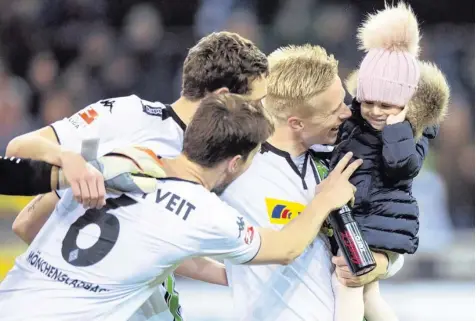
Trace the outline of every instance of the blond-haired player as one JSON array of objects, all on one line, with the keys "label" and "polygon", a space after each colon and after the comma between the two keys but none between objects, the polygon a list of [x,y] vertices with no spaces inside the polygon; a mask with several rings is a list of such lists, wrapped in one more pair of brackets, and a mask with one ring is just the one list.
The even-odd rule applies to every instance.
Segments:
[{"label": "blond-haired player", "polygon": [[[282,47],[269,55],[270,73],[268,79],[268,94],[263,100],[263,104],[275,121],[275,132],[262,147],[260,152],[255,158],[248,171],[228,187],[221,198],[240,211],[250,223],[258,226],[280,230],[298,216],[319,189],[319,172],[325,169],[328,153],[319,154],[309,149],[316,144],[333,144],[337,137],[338,128],[350,115],[350,109],[343,103],[345,92],[338,74],[338,62],[320,46],[305,45]],[[331,277],[334,270],[330,243],[326,235],[316,230],[316,238],[303,254],[287,266],[276,265],[262,266],[233,266],[225,261],[229,283],[232,288],[235,312],[239,320],[282,321],[304,320],[309,321],[332,321],[334,317],[334,296],[331,283]],[[385,277],[388,272],[395,273],[384,254],[376,253],[377,267],[372,274],[373,278]],[[284,245],[275,244],[276,250]]]}]

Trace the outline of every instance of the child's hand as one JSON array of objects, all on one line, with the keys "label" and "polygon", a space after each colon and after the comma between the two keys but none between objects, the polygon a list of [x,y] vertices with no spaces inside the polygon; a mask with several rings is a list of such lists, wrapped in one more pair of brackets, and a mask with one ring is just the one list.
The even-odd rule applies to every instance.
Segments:
[{"label": "child's hand", "polygon": [[389,125],[390,125],[402,122],[405,120],[408,110],[408,105],[404,107],[402,111],[395,115],[389,115],[386,120],[386,124]]}]

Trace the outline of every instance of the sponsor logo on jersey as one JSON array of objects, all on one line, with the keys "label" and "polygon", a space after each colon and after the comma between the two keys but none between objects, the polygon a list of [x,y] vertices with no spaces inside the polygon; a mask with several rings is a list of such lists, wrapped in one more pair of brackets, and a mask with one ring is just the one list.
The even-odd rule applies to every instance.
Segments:
[{"label": "sponsor logo on jersey", "polygon": [[162,108],[160,107],[155,107],[145,104],[142,102],[141,102],[142,104],[143,112],[149,115],[153,116],[157,116],[161,117],[162,115]]},{"label": "sponsor logo on jersey", "polygon": [[76,129],[83,128],[90,124],[99,116],[97,112],[91,107],[89,107],[79,112],[68,118],[68,120]]},{"label": "sponsor logo on jersey", "polygon": [[115,101],[113,100],[102,100],[101,102],[100,100],[100,105],[101,103],[104,107],[109,108],[109,112],[112,113],[112,111]]},{"label": "sponsor logo on jersey", "polygon": [[247,229],[246,234],[244,239],[245,243],[249,245],[250,244],[252,243],[254,236],[254,228],[251,226],[250,225]]},{"label": "sponsor logo on jersey", "polygon": [[86,127],[88,124],[84,121],[85,120],[78,115],[80,114],[76,114],[68,118],[68,121],[77,129]]},{"label": "sponsor logo on jersey", "polygon": [[99,115],[95,109],[91,107],[89,107],[85,109],[85,110],[78,113],[79,117],[81,117],[88,125],[92,123]]},{"label": "sponsor logo on jersey", "polygon": [[282,225],[286,224],[290,221],[296,217],[304,210],[305,206],[300,203],[270,198],[265,198],[266,205],[270,222],[273,224],[277,224]]}]

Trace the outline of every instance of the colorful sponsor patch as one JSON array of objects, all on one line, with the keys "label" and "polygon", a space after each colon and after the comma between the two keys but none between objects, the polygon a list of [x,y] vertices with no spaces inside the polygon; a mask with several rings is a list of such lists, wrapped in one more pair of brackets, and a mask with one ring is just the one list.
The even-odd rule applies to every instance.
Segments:
[{"label": "colorful sponsor patch", "polygon": [[273,224],[278,224],[282,225],[286,224],[293,219],[299,215],[304,209],[306,205],[299,203],[282,200],[269,198],[265,198],[266,205],[270,222]]},{"label": "colorful sponsor patch", "polygon": [[91,107],[89,107],[75,114],[68,118],[68,120],[76,129],[83,128],[91,124],[99,115],[96,110]]}]

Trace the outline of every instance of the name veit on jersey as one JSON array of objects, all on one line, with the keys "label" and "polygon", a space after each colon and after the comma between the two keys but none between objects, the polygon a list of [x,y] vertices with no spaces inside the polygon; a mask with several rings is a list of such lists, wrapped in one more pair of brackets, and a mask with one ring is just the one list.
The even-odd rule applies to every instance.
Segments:
[{"label": "name veit on jersey", "polygon": [[[234,263],[245,263],[256,255],[260,246],[260,237],[239,213],[203,187],[193,182],[177,179],[162,179],[156,193],[140,195],[124,194],[118,197],[108,196],[107,205],[101,209],[85,209],[74,200],[71,190],[67,190],[50,218],[25,253],[17,259],[14,267],[0,285],[0,309],[4,321],[36,319],[87,320],[127,320],[154,292],[159,284],[185,259],[200,256],[225,258]],[[25,302],[35,302],[41,309],[21,309]]]}]

